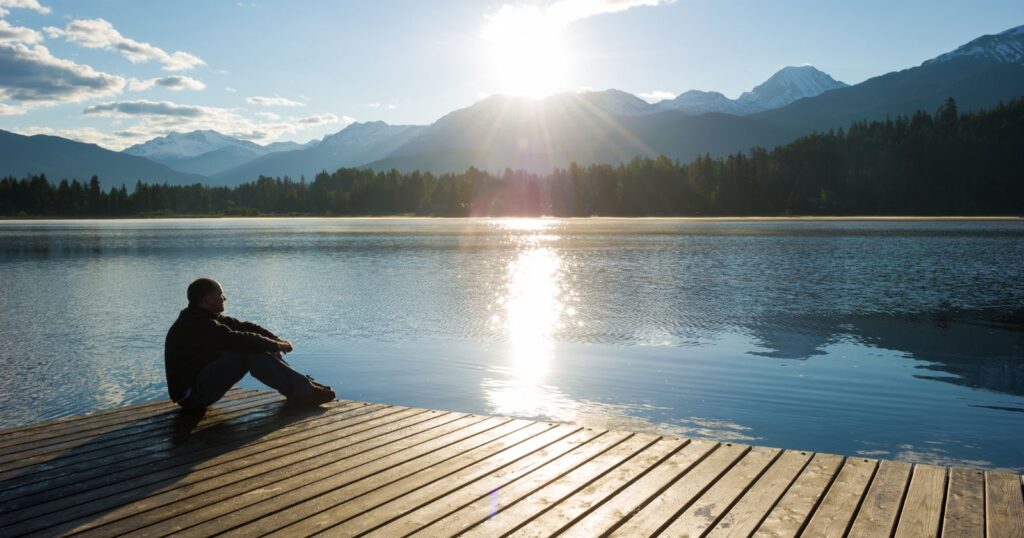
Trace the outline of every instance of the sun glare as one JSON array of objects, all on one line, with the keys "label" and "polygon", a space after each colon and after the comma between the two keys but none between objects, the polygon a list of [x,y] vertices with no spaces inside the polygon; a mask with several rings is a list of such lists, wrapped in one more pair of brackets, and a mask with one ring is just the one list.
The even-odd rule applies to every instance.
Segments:
[{"label": "sun glare", "polygon": [[518,7],[504,6],[498,13],[490,17],[481,34],[488,47],[487,60],[491,65],[493,80],[501,93],[520,96],[541,97],[565,88],[567,66],[563,32],[566,24],[537,7]]}]

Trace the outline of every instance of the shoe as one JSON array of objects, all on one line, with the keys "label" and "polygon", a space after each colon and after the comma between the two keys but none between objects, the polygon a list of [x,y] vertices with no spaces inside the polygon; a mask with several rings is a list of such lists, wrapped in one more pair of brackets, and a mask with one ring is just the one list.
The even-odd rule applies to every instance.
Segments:
[{"label": "shoe", "polygon": [[291,405],[302,407],[316,407],[335,400],[336,396],[335,392],[328,386],[318,383],[309,376],[306,376],[310,381],[313,387],[311,392],[307,397],[288,401]]}]

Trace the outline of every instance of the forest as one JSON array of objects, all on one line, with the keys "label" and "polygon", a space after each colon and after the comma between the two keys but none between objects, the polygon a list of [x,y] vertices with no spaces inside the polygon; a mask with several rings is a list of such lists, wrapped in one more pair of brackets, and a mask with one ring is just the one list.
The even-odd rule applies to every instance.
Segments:
[{"label": "forest", "polygon": [[759,148],[717,159],[705,155],[685,164],[663,157],[638,157],[621,164],[570,165],[543,175],[508,169],[498,174],[471,168],[462,173],[436,175],[429,172],[376,171],[364,168],[345,168],[317,174],[313,179],[261,177],[235,187],[175,186],[143,183],[102,190],[99,178],[53,182],[44,176],[0,178],[0,217],[116,217],[300,215],[321,216],[421,215],[426,216],[603,216],[1024,215],[1024,98],[983,110],[961,114],[951,98],[935,111],[849,125],[847,129],[811,134],[770,150]]}]

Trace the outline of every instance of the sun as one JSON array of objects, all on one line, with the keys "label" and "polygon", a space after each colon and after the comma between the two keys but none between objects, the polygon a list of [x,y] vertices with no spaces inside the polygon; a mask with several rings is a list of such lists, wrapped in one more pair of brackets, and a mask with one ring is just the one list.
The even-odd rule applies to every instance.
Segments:
[{"label": "sun", "polygon": [[488,17],[482,35],[487,47],[487,61],[490,65],[493,79],[500,93],[520,96],[541,97],[565,89],[568,65],[564,40],[565,23],[537,7],[512,7],[506,5],[493,16]]}]

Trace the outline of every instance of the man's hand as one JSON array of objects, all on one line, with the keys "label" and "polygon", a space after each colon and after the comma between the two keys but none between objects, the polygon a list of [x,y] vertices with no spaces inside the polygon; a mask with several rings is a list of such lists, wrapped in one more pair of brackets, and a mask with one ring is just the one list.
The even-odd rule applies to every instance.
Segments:
[{"label": "man's hand", "polygon": [[279,350],[284,353],[288,353],[293,351],[293,347],[291,343],[286,340],[282,339],[278,341]]}]

